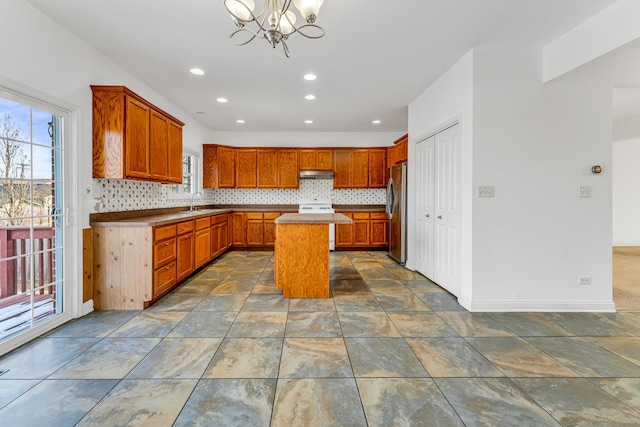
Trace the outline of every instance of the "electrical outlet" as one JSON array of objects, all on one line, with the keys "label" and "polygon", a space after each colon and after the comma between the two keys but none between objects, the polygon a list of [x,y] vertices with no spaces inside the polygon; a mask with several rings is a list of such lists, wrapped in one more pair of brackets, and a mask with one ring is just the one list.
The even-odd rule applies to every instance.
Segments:
[{"label": "electrical outlet", "polygon": [[579,198],[591,198],[591,186],[580,186],[579,189],[579,195],[578,193]]},{"label": "electrical outlet", "polygon": [[590,285],[592,284],[592,280],[591,276],[578,276],[578,284],[581,285]]},{"label": "electrical outlet", "polygon": [[477,189],[477,197],[480,198],[494,198],[495,196],[495,187],[493,186],[478,186]]}]

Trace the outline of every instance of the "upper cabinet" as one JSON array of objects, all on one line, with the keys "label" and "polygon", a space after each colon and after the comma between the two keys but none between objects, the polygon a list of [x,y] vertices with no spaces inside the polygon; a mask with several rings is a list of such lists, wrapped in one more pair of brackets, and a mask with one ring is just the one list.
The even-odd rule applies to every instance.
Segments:
[{"label": "upper cabinet", "polygon": [[373,148],[369,150],[369,158],[368,165],[369,163],[368,186],[370,188],[382,188],[386,187],[386,166],[387,148],[379,148],[377,149]]},{"label": "upper cabinet", "polygon": [[371,149],[336,149],[333,156],[334,162],[334,188],[376,188],[385,186],[386,149],[382,148],[378,149],[373,148]]},{"label": "upper cabinet", "polygon": [[314,170],[329,171],[333,170],[333,150],[329,149],[299,149],[299,158],[300,170]]},{"label": "upper cabinet", "polygon": [[236,188],[256,188],[257,184],[257,149],[236,149]]},{"label": "upper cabinet", "polygon": [[404,163],[408,161],[408,135],[405,135],[395,141],[394,142],[394,146],[387,148],[387,167],[390,167],[396,164]]},{"label": "upper cabinet", "polygon": [[277,149],[278,157],[278,188],[299,188],[299,154],[297,149]]},{"label": "upper cabinet", "polygon": [[211,144],[203,144],[203,188],[235,188],[236,182],[235,154],[236,150],[232,147],[222,146]]},{"label": "upper cabinet", "polygon": [[116,178],[139,179],[167,183],[180,183],[182,179],[181,163],[182,159],[182,128],[184,124],[151,104],[123,86],[91,86],[93,93],[93,178]]}]

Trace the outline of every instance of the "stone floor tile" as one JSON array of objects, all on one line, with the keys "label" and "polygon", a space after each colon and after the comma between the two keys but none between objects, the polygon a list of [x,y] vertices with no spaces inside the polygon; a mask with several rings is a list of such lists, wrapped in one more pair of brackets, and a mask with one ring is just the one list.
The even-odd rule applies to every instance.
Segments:
[{"label": "stone floor tile", "polygon": [[40,382],[41,381],[36,379],[30,380],[6,380],[0,379],[0,409],[9,403],[17,398]]},{"label": "stone floor tile", "polygon": [[514,333],[486,313],[473,313],[457,311],[440,311],[437,315],[441,318],[462,337],[502,337],[515,336]]},{"label": "stone floor tile", "polygon": [[362,279],[343,279],[341,280],[330,280],[330,288],[333,293],[338,293],[349,294],[361,292],[369,292],[369,288],[366,282]]},{"label": "stone floor tile", "polygon": [[183,337],[200,338],[205,338],[224,337],[227,333],[237,316],[238,312],[204,311],[192,311],[166,336],[169,338]]},{"label": "stone floor tile", "polygon": [[323,378],[354,377],[343,338],[285,338],[282,353],[279,378]]},{"label": "stone floor tile", "polygon": [[369,427],[403,426],[428,427],[434,427],[465,426],[444,396],[439,390],[432,379],[424,378],[357,378],[358,387]]},{"label": "stone floor tile", "polygon": [[251,292],[255,285],[258,279],[249,281],[243,280],[226,279],[222,282],[212,290],[211,295],[220,294],[242,294]]},{"label": "stone floor tile", "polygon": [[226,336],[232,338],[247,337],[284,337],[287,316],[287,312],[240,312]]},{"label": "stone floor tile", "polygon": [[490,313],[489,315],[496,320],[519,336],[544,336],[548,337],[565,336],[574,336],[574,334],[551,321],[546,318],[543,313]]},{"label": "stone floor tile", "polygon": [[155,379],[146,379],[142,380],[123,380],[95,407],[76,425],[81,426],[116,425],[146,425],[165,426],[172,425],[197,384],[197,380]]},{"label": "stone floor tile", "polygon": [[144,337],[153,338],[157,337],[162,338],[166,336],[171,330],[187,316],[188,312],[176,312],[172,311],[166,312],[161,311],[153,312],[146,311],[141,313],[126,323],[108,336],[111,337]]},{"label": "stone floor tile", "polygon": [[127,375],[127,379],[173,378],[178,379],[191,378],[200,379],[223,339],[217,338],[165,338]]},{"label": "stone floor tile", "polygon": [[289,313],[293,312],[304,311],[310,311],[323,312],[336,311],[335,303],[333,298],[321,298],[319,299],[291,299],[289,307]]},{"label": "stone floor tile", "polygon": [[433,377],[501,377],[505,375],[462,338],[407,338],[406,341],[427,371]]},{"label": "stone floor tile", "polygon": [[277,312],[275,311],[287,312],[289,308],[289,299],[279,294],[250,294],[242,308],[243,312],[255,311],[264,312]]},{"label": "stone floor tile", "polygon": [[592,378],[590,380],[608,393],[640,413],[640,378]]},{"label": "stone floor tile", "polygon": [[459,304],[456,297],[448,293],[430,292],[413,292],[428,305],[431,310],[440,312],[441,311],[462,311],[466,312],[466,309]]},{"label": "stone floor tile", "polygon": [[210,295],[204,298],[197,307],[194,308],[194,311],[215,311],[230,312],[234,311],[236,312],[240,311],[250,293],[238,293],[236,294],[218,294]]},{"label": "stone floor tile", "polygon": [[374,294],[379,303],[386,312],[411,312],[409,311],[420,312],[431,311],[429,307],[411,292],[396,292],[382,291],[378,292],[374,290]]},{"label": "stone floor tile", "polygon": [[415,355],[402,338],[345,338],[345,341],[355,377],[406,377],[410,378],[417,377],[428,377],[428,374]]},{"label": "stone floor tile", "polygon": [[365,293],[341,294],[337,294],[333,297],[336,308],[337,311],[350,312],[379,311],[383,311],[382,307],[372,293],[367,292]]},{"label": "stone floor tile", "polygon": [[[5,407],[0,412],[0,419],[3,426],[69,426],[74,425],[79,421],[117,384],[117,380],[44,380]],[[1,387],[4,382],[0,382]]]},{"label": "stone floor tile", "polygon": [[516,385],[532,398],[558,421],[563,425],[568,425],[635,426],[640,425],[640,414],[587,380],[583,378],[519,378],[512,380]]},{"label": "stone floor tile", "polygon": [[586,339],[595,343],[601,347],[604,348],[636,365],[640,366],[640,337],[587,337]]},{"label": "stone floor tile", "polygon": [[122,379],[160,342],[160,338],[113,338],[109,337],[102,340],[90,349],[81,354],[49,377],[53,379]]},{"label": "stone floor tile", "polygon": [[203,294],[177,294],[173,293],[166,296],[151,306],[146,312],[163,311],[178,311],[187,312],[192,310],[204,299],[205,295]]},{"label": "stone floor tile", "polygon": [[354,378],[323,378],[319,379],[279,379],[277,385],[271,427],[312,426],[328,426],[363,427],[367,426],[356,383]]},{"label": "stone floor tile", "polygon": [[608,323],[633,335],[640,336],[640,312],[618,312],[616,313],[600,313],[594,314],[598,319],[606,323]]},{"label": "stone floor tile", "polygon": [[466,339],[469,343],[508,377],[577,377],[577,374],[550,356],[546,354],[520,337],[503,337],[499,338],[472,338]]},{"label": "stone floor tile", "polygon": [[293,312],[289,311],[285,335],[287,337],[342,337],[342,332],[336,311],[319,312]]},{"label": "stone floor tile", "polygon": [[379,292],[385,292],[389,293],[396,292],[411,292],[401,281],[394,279],[379,279],[375,280],[369,279],[364,281],[371,291],[375,294]]},{"label": "stone floor tile", "polygon": [[594,313],[544,313],[543,316],[550,321],[566,329],[579,336],[631,336],[632,334],[603,321]]},{"label": "stone floor tile", "polygon": [[202,379],[197,385],[175,423],[173,427],[188,426],[211,426],[226,427],[249,426],[269,426],[276,385],[276,379]]},{"label": "stone floor tile", "polygon": [[459,335],[439,317],[434,312],[389,312],[387,315],[403,337],[459,337]]},{"label": "stone floor tile", "polygon": [[338,312],[338,314],[344,337],[399,337],[400,334],[387,315],[383,312]]},{"label": "stone floor tile", "polygon": [[87,315],[67,323],[48,334],[49,337],[65,337],[69,338],[90,337],[102,338],[108,335],[140,313],[140,311],[134,310],[106,310],[102,311],[95,311]]},{"label": "stone floor tile", "polygon": [[466,426],[499,426],[503,425],[520,426],[560,426],[555,420],[509,380],[505,378],[438,378],[433,379]]},{"label": "stone floor tile", "polygon": [[282,350],[283,340],[279,338],[241,338],[239,339],[225,339],[220,346],[203,375],[204,378],[277,378]]}]

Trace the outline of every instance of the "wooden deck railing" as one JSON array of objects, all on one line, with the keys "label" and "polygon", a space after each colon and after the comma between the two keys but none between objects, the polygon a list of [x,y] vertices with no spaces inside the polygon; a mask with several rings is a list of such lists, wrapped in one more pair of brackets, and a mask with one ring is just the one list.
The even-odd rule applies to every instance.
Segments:
[{"label": "wooden deck railing", "polygon": [[[42,286],[55,282],[55,261],[52,250],[53,246],[54,232],[54,227],[33,227],[33,248],[27,246],[31,239],[31,228],[22,226],[12,226],[10,227],[0,227],[0,308],[16,302],[13,297],[9,302],[7,298],[23,295],[28,296],[27,292],[34,288],[39,287],[40,289],[34,291],[34,296],[53,295],[55,286]],[[29,287],[30,269],[34,269],[34,283]],[[32,264],[27,262],[27,254],[35,253]]]}]

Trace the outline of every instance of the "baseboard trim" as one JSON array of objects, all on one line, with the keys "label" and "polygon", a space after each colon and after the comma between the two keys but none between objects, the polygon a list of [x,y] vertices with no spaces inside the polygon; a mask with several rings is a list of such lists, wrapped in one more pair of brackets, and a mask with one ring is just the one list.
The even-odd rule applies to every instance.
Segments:
[{"label": "baseboard trim", "polygon": [[614,301],[473,301],[463,298],[459,298],[459,303],[468,310],[472,312],[616,312]]},{"label": "baseboard trim", "polygon": [[94,311],[93,300],[94,299],[90,299],[82,304],[81,310],[80,317],[88,314]]}]

